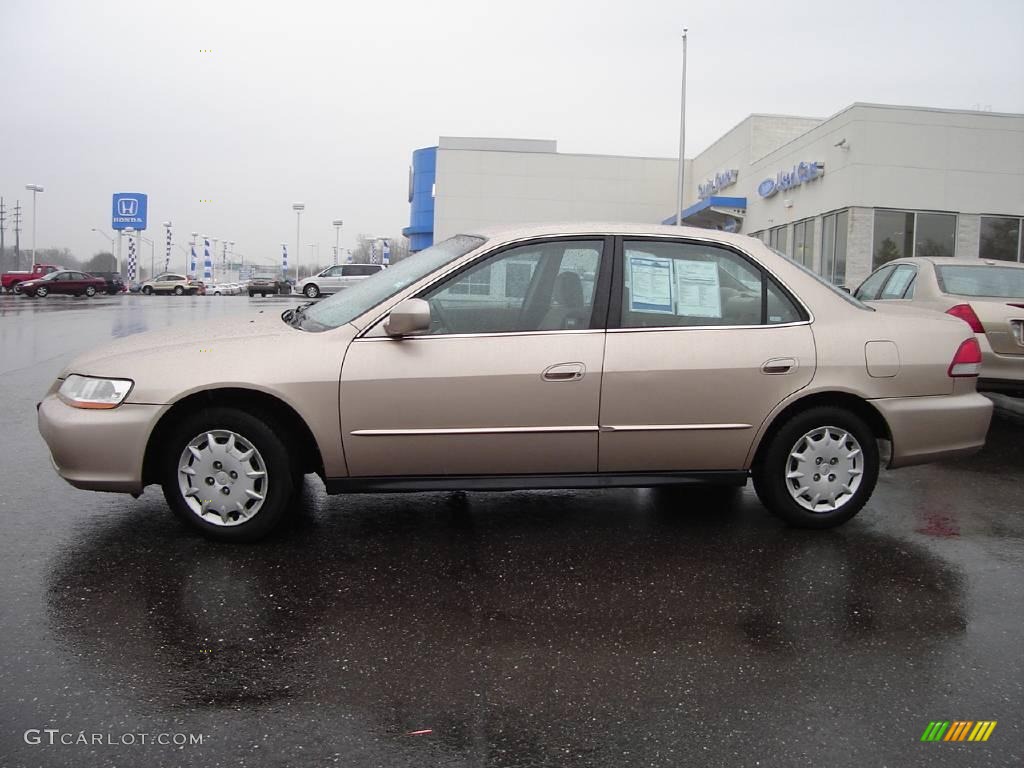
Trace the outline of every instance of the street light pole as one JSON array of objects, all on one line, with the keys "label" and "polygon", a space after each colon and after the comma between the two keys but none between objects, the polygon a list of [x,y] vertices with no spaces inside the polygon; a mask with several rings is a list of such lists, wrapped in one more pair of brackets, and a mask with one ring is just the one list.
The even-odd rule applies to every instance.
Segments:
[{"label": "street light pole", "polygon": [[296,262],[296,281],[300,280],[299,266],[299,262],[301,258],[301,215],[306,206],[303,202],[294,202],[291,207],[296,213],[297,219],[296,242],[295,256]]},{"label": "street light pole", "polygon": [[687,45],[687,28],[684,28],[682,37],[683,43],[680,114],[679,149],[677,186],[676,225],[682,227],[683,195],[684,176],[685,134],[686,81]]},{"label": "street light pole", "polygon": [[333,264],[337,265],[339,262],[340,229],[343,225],[343,221],[340,219],[335,219],[332,223],[336,230],[336,240],[333,257]]},{"label": "street light pole", "polygon": [[36,235],[37,223],[36,202],[37,194],[45,191],[43,185],[32,184],[28,184],[25,188],[33,193],[32,232],[32,268],[34,269],[36,262]]}]

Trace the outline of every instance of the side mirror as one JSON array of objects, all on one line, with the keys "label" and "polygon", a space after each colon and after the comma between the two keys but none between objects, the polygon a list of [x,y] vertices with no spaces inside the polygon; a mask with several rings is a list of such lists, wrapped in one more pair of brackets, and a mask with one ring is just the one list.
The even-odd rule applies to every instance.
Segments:
[{"label": "side mirror", "polygon": [[384,324],[384,330],[387,335],[397,338],[428,331],[431,325],[431,315],[428,301],[413,298],[402,301],[391,311]]}]

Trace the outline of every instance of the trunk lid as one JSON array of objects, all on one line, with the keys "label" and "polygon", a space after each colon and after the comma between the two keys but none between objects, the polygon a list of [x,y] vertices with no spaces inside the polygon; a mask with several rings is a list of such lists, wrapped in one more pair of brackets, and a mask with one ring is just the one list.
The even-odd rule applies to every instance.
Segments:
[{"label": "trunk lid", "polygon": [[1007,355],[1024,355],[1024,299],[1003,299],[999,298],[987,299],[972,298],[968,302],[981,322],[990,346],[994,352]]}]

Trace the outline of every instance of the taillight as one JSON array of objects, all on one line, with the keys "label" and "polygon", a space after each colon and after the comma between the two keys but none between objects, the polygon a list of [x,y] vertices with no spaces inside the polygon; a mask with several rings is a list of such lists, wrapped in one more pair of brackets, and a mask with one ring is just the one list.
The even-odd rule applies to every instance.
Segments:
[{"label": "taillight", "polygon": [[982,361],[981,347],[975,338],[970,338],[961,343],[950,364],[947,372],[949,377],[974,377],[979,375]]},{"label": "taillight", "polygon": [[971,328],[974,333],[984,333],[984,329],[977,315],[969,304],[962,304],[951,307],[946,313],[964,320]]}]

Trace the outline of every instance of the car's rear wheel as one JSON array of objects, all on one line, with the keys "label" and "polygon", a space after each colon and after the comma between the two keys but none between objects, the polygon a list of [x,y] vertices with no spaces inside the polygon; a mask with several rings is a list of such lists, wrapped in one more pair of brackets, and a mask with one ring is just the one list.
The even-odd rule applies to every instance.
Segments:
[{"label": "car's rear wheel", "polygon": [[48,294],[48,288],[44,287],[45,286],[41,286],[36,288],[33,292],[35,296],[42,297],[46,297]]},{"label": "car's rear wheel", "polygon": [[96,293],[96,288],[93,286],[88,286],[85,290],[85,295],[90,298],[94,297]]},{"label": "car's rear wheel", "polygon": [[175,286],[173,290],[174,294],[179,296],[184,295],[185,291],[185,290],[182,286],[178,285],[179,286]]},{"label": "car's rear wheel", "polygon": [[828,528],[842,524],[858,513],[873,492],[879,471],[879,454],[876,439],[870,427],[856,414],[837,407],[815,407],[795,415],[784,423],[769,440],[753,470],[754,485],[759,498],[770,511],[792,525],[809,528]]},{"label": "car's rear wheel", "polygon": [[305,287],[303,291],[306,296],[311,299],[315,299],[320,295],[320,291],[317,285],[313,284],[310,284]]},{"label": "car's rear wheel", "polygon": [[265,298],[267,294],[265,293],[260,293],[261,297]]},{"label": "car's rear wheel", "polygon": [[211,538],[232,541],[252,541],[268,535],[284,518],[293,495],[296,479],[301,477],[292,465],[286,436],[288,432],[271,417],[225,407],[211,407],[188,417],[171,435],[164,453],[161,475],[164,495],[173,512],[186,523]]}]

